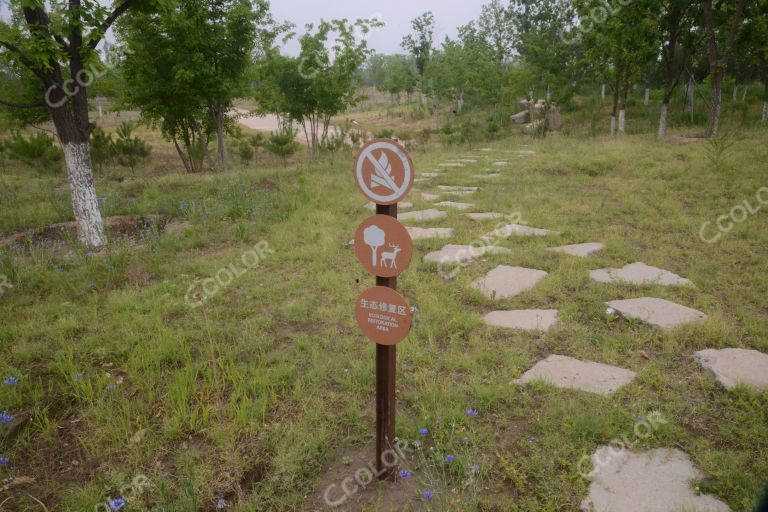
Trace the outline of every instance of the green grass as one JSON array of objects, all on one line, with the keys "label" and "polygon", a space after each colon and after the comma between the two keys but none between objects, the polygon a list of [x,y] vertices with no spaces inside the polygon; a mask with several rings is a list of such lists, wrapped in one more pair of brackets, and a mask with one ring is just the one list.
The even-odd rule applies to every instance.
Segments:
[{"label": "green grass", "polygon": [[[706,157],[706,144],[659,143],[644,134],[616,139],[512,138],[490,144],[495,149],[464,169],[452,169],[434,184],[467,185],[495,159],[511,160],[502,177],[482,183],[476,195],[458,200],[475,203],[476,211],[519,212],[530,225],[559,231],[558,235],[501,241],[512,253],[488,256],[461,270],[453,281],[443,282],[435,265],[420,262],[424,254],[448,243],[470,243],[494,227],[449,210],[449,218],[419,225],[456,227],[453,240],[418,240],[411,268],[399,278],[399,289],[418,310],[414,332],[398,348],[398,436],[413,442],[422,426],[431,431],[409,461],[416,483],[405,510],[576,511],[589,485],[578,473],[579,459],[617,437],[631,436],[636,420],[657,411],[667,422],[636,448],[678,447],[709,477],[699,487],[725,500],[734,511],[750,511],[768,475],[768,395],[743,389],[727,392],[693,361],[694,350],[740,346],[768,352],[768,222],[765,208],[710,245],[699,240],[699,229],[766,186],[766,130],[744,131],[717,172]],[[325,471],[347,450],[373,441],[374,345],[361,337],[352,315],[355,296],[372,282],[346,244],[368,213],[350,175],[351,154],[336,162],[246,170],[205,176],[175,175],[97,183],[106,215],[158,214],[189,224],[174,235],[155,225],[136,243],[117,240],[105,255],[90,257],[67,247],[28,246],[0,251],[0,272],[13,284],[0,301],[0,376],[21,376],[16,386],[0,386],[0,407],[25,421],[0,443],[11,464],[0,468],[0,477],[31,476],[36,481],[0,493],[0,510],[41,510],[30,494],[54,511],[89,511],[141,475],[149,484],[131,495],[127,510],[211,511],[220,496],[236,511],[307,510],[310,497],[323,492],[319,482],[341,480]],[[12,168],[2,179],[1,229],[6,233],[69,219],[64,176],[37,176]],[[538,360],[554,353],[618,365],[638,372],[638,379],[609,398],[539,385],[520,387],[511,383]],[[706,312],[709,322],[664,333],[605,315],[604,301],[650,295],[662,297]],[[636,261],[666,268],[694,281],[695,289],[602,285],[588,280],[588,269],[621,266]],[[550,275],[530,291],[508,300],[491,301],[469,287],[470,282],[500,263],[546,270]],[[560,308],[563,323],[548,333],[517,333],[484,326],[482,314],[504,308]],[[184,303],[189,287],[215,275],[264,240],[274,252],[196,309]],[[589,241],[604,241],[607,249],[583,260],[547,252],[547,247]],[[414,152],[417,171],[427,172],[469,150]],[[386,509],[387,499],[379,494],[360,510]],[[522,158],[507,151],[527,143],[538,154]],[[423,503],[418,494],[427,487],[436,493],[432,501]],[[408,199],[419,209],[429,207],[415,191]],[[472,406],[481,413],[473,419],[463,412]]]}]

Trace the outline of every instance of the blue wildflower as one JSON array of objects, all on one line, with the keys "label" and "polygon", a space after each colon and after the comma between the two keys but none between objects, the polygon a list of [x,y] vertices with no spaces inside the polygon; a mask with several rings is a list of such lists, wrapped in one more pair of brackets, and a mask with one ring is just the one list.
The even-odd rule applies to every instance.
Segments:
[{"label": "blue wildflower", "polygon": [[119,497],[117,498],[109,501],[109,506],[110,510],[119,510],[124,507],[127,503],[125,499],[123,497]]},{"label": "blue wildflower", "polygon": [[82,373],[77,373],[73,376],[75,380],[80,380],[84,378],[84,374]]},{"label": "blue wildflower", "polygon": [[428,435],[429,431],[427,428],[420,428],[419,430],[419,434],[423,436],[424,436]]},{"label": "blue wildflower", "polygon": [[4,423],[9,424],[14,421],[14,416],[6,412],[0,412],[0,423]]},{"label": "blue wildflower", "polygon": [[4,466],[8,465],[10,461],[7,457],[1,456],[0,457],[0,466]]},{"label": "blue wildflower", "polygon": [[10,376],[9,378],[3,381],[3,384],[8,385],[15,385],[19,380],[19,378],[14,376]]},{"label": "blue wildflower", "polygon": [[418,448],[421,447],[422,444],[420,440],[414,440],[413,445]]},{"label": "blue wildflower", "polygon": [[227,504],[224,498],[219,498],[217,502],[216,507],[218,509],[222,509],[226,508]]},{"label": "blue wildflower", "polygon": [[446,455],[445,458],[446,462],[450,463],[454,462],[455,458],[453,455],[449,454],[450,455]]},{"label": "blue wildflower", "polygon": [[411,473],[409,470],[405,469],[401,470],[400,469],[399,474],[400,478],[404,479],[408,479],[411,475]]},{"label": "blue wildflower", "polygon": [[116,390],[116,385],[112,384],[111,384],[106,387],[107,390],[112,391]]},{"label": "blue wildflower", "polygon": [[471,408],[467,410],[466,413],[468,416],[473,417],[477,416],[480,413],[475,409]]},{"label": "blue wildflower", "polygon": [[425,490],[424,492],[423,490],[422,497],[426,500],[430,500],[434,497],[434,493],[433,492],[429,490]]}]

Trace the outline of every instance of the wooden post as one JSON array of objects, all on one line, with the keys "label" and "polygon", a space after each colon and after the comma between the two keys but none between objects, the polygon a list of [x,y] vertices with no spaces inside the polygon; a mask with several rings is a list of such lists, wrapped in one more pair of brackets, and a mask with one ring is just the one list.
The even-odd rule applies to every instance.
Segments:
[{"label": "wooden post", "polygon": [[[376,465],[379,478],[383,480],[395,478],[397,467],[387,467],[382,457],[383,453],[393,446],[395,434],[396,400],[395,392],[396,372],[396,345],[384,345],[376,344]],[[397,218],[397,204],[391,205],[376,205],[376,213]],[[397,277],[382,277],[376,276],[376,286],[386,286],[396,291],[397,285]]]}]

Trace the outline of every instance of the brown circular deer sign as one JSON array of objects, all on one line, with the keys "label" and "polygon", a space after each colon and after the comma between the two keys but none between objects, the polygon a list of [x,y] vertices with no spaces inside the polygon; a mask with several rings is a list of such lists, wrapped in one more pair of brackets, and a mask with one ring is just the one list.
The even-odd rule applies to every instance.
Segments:
[{"label": "brown circular deer sign", "polygon": [[393,217],[386,215],[374,215],[362,222],[357,229],[354,241],[355,255],[363,266],[374,275],[384,277],[393,277],[398,275],[408,267],[412,258],[413,246],[411,237],[405,227]]},{"label": "brown circular deer sign", "polygon": [[380,286],[375,286],[363,292],[358,298],[355,311],[356,319],[365,336],[381,345],[394,345],[404,340],[410,331],[412,319],[411,311],[402,295],[388,287]]}]

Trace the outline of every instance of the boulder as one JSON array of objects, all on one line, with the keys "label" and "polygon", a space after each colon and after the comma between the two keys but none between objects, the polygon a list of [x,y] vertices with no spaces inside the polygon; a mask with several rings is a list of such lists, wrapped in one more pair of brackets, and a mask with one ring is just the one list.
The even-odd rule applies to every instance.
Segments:
[{"label": "boulder", "polygon": [[516,124],[524,124],[530,122],[530,115],[528,110],[525,110],[511,116],[511,120]]},{"label": "boulder", "polygon": [[559,131],[562,127],[562,119],[558,107],[552,106],[549,110],[547,114],[547,129],[550,131]]}]

